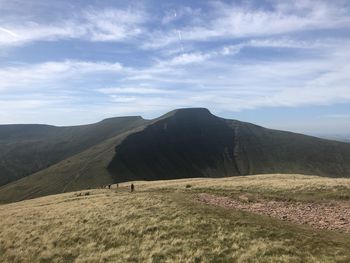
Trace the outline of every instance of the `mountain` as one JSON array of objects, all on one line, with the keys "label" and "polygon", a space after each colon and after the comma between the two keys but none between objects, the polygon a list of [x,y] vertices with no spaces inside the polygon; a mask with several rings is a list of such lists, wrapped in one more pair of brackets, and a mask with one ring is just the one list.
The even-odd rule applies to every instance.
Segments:
[{"label": "mountain", "polygon": [[152,180],[197,177],[216,177],[268,173],[291,173],[312,174],[335,177],[350,177],[350,144],[293,133],[268,129],[256,125],[235,120],[228,120],[212,115],[207,109],[196,108],[175,110],[159,118],[149,121],[140,120],[129,127],[120,128],[118,133],[88,148],[45,169],[6,185],[0,187],[0,201],[4,202],[15,201],[39,196],[76,190],[132,180]]},{"label": "mountain", "polygon": [[134,117],[124,117],[107,119],[95,124],[67,127],[58,127],[46,125],[0,125],[0,186],[19,179],[43,169],[51,165],[69,157],[105,140],[146,122],[140,116]]},{"label": "mountain", "polygon": [[293,173],[314,174],[326,176],[350,176],[350,144],[326,140],[294,133],[267,129],[253,124],[232,120],[227,120],[213,116],[207,109],[175,110],[162,118],[148,125],[144,130],[130,135],[121,142],[116,148],[115,154],[108,167],[109,172],[118,180],[142,179],[146,180],[191,177],[212,177],[266,173]]},{"label": "mountain", "polygon": [[315,136],[326,139],[331,140],[335,140],[343,142],[350,142],[350,135],[340,134],[325,134],[319,133],[321,134],[315,134]]}]

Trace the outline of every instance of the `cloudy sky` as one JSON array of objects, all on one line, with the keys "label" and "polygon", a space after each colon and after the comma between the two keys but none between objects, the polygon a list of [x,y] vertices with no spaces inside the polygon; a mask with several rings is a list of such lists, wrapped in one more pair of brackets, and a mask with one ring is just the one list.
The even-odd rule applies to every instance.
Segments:
[{"label": "cloudy sky", "polygon": [[130,115],[141,115],[146,118],[153,118],[175,108],[190,107],[206,107],[219,116],[253,122],[269,127],[308,133],[325,133],[350,134],[350,0],[321,1],[315,0],[276,1],[270,0],[242,1],[171,1],[61,0],[0,0],[0,123],[45,123],[57,125],[68,125],[95,122],[107,117]]}]

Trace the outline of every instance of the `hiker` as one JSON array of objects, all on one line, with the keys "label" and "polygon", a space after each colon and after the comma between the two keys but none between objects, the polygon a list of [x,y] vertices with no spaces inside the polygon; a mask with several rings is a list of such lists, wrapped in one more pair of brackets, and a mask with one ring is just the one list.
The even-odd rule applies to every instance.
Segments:
[{"label": "hiker", "polygon": [[108,187],[108,189],[111,189],[111,184],[109,184]]},{"label": "hiker", "polygon": [[135,191],[134,190],[134,184],[131,184],[131,192]]},{"label": "hiker", "polygon": [[117,183],[117,188],[119,188],[119,183]]}]

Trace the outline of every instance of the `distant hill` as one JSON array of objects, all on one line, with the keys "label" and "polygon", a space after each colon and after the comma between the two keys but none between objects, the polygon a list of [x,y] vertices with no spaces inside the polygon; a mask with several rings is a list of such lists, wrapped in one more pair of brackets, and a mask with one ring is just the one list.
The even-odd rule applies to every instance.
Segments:
[{"label": "distant hill", "polygon": [[350,142],[350,135],[340,134],[315,134],[315,136],[326,139],[331,140],[335,140],[343,142]]},{"label": "distant hill", "polygon": [[[214,116],[206,109],[196,108],[175,110],[161,117],[151,121],[138,120],[129,122],[129,126],[124,125],[111,137],[112,132],[98,143],[94,142],[94,145],[41,171],[1,187],[0,192],[0,201],[5,202],[20,200],[44,195],[64,192],[99,186],[107,184],[132,180],[152,180],[197,177],[216,177],[268,173],[291,173],[312,174],[335,177],[350,177],[350,144],[293,133],[268,129],[252,124],[234,120],[228,120]],[[75,143],[75,150],[80,143]],[[95,134],[92,127],[91,134]]]},{"label": "distant hill", "polygon": [[67,127],[58,127],[46,125],[0,125],[0,186],[19,179],[36,172],[86,149],[105,140],[146,122],[140,117],[123,117],[107,119],[95,124]]}]

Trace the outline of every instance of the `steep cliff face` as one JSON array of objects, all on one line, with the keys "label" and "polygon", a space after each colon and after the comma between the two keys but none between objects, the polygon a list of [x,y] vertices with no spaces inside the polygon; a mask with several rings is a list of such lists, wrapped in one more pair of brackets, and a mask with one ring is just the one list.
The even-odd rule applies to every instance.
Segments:
[{"label": "steep cliff face", "polygon": [[233,161],[234,155],[234,151],[235,135],[231,127],[228,126],[226,121],[213,115],[207,109],[198,109],[184,110],[176,110],[168,114],[158,120],[141,131],[130,135],[119,145],[117,146],[115,155],[108,168],[111,173],[115,175],[116,180],[123,180],[132,178],[149,180],[175,178],[207,176],[223,176],[240,174]]},{"label": "steep cliff face", "polygon": [[192,177],[209,177],[243,175],[262,173],[295,173],[314,174],[330,176],[350,176],[350,144],[330,141],[304,135],[267,129],[253,124],[232,120],[226,120],[215,116],[205,109],[181,109],[169,113],[158,119],[141,131],[131,134],[116,147],[114,157],[108,167],[109,172],[114,175],[115,181],[121,181],[133,179],[143,179],[147,180]]}]

